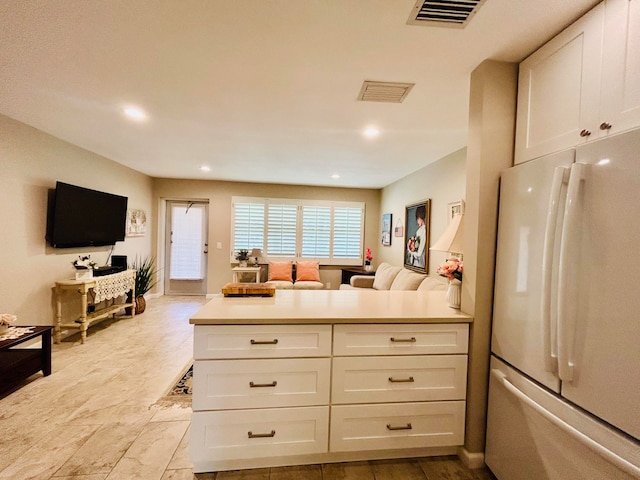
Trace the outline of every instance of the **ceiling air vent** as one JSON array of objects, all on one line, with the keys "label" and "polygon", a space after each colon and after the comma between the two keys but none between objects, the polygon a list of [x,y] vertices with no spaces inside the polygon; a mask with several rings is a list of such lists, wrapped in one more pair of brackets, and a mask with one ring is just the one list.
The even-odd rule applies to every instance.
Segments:
[{"label": "ceiling air vent", "polygon": [[358,96],[358,100],[363,101],[385,102],[392,103],[401,103],[415,84],[411,83],[382,82],[376,81],[364,81],[362,87]]},{"label": "ceiling air vent", "polygon": [[463,28],[486,0],[418,0],[415,5],[406,24],[417,25],[451,27]]}]

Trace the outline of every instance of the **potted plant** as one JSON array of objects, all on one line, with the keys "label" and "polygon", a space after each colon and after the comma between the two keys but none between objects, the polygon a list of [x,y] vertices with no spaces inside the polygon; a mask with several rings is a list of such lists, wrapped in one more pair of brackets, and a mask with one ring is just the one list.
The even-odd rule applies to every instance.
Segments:
[{"label": "potted plant", "polygon": [[139,314],[143,313],[146,307],[146,301],[143,295],[157,284],[156,275],[157,271],[155,267],[155,257],[146,256],[143,260],[137,257],[133,263],[129,268],[136,270],[135,285],[135,313]]},{"label": "potted plant", "polygon": [[247,262],[249,258],[249,251],[246,249],[241,249],[236,253],[235,258],[239,263],[240,268],[241,267],[245,267],[247,266]]}]

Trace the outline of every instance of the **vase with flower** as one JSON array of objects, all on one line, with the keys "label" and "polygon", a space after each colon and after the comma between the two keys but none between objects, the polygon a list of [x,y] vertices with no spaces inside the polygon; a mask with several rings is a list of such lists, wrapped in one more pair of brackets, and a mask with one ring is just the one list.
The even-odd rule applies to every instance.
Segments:
[{"label": "vase with flower", "polygon": [[461,298],[461,287],[463,271],[463,262],[454,256],[453,258],[446,260],[437,267],[436,273],[449,279],[449,286],[447,290],[446,297],[449,307],[458,309],[460,308]]},{"label": "vase with flower", "polygon": [[364,267],[367,272],[370,272],[372,269],[371,263],[372,259],[372,254],[371,250],[368,246],[366,249],[365,256],[365,267]]}]

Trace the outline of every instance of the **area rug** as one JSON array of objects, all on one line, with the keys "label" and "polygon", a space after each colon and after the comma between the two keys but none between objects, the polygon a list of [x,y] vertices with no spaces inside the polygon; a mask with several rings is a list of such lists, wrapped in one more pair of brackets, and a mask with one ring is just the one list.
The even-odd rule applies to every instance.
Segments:
[{"label": "area rug", "polygon": [[179,377],[177,381],[174,381],[168,391],[155,403],[158,405],[168,406],[177,404],[186,406],[190,406],[192,399],[193,364],[191,362]]}]

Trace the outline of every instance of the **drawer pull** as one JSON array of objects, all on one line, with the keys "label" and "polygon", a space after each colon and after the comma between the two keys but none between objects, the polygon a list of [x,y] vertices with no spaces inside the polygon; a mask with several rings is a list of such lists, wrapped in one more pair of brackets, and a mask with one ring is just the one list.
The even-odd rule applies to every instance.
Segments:
[{"label": "drawer pull", "polygon": [[413,428],[412,427],[411,423],[406,423],[408,424],[397,426],[392,426],[391,424],[387,424],[386,427],[387,429],[391,431],[400,430],[410,430]]},{"label": "drawer pull", "polygon": [[399,338],[391,337],[390,340],[391,342],[402,343],[414,343],[416,342],[416,338],[415,337],[407,338]]},{"label": "drawer pull", "polygon": [[254,433],[250,431],[248,433],[248,438],[270,438],[275,436],[276,432],[276,431],[272,429],[270,433]]},{"label": "drawer pull", "polygon": [[410,383],[415,381],[413,376],[411,376],[407,378],[399,378],[397,379],[393,377],[390,377],[388,378],[389,382],[396,383]]},{"label": "drawer pull", "polygon": [[268,340],[262,341],[251,339],[250,342],[253,345],[274,345],[278,343],[278,339]]},{"label": "drawer pull", "polygon": [[273,381],[270,383],[263,384],[257,383],[255,383],[252,381],[251,380],[249,384],[251,388],[271,387],[276,387],[277,385],[277,381]]}]

